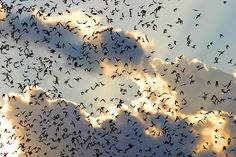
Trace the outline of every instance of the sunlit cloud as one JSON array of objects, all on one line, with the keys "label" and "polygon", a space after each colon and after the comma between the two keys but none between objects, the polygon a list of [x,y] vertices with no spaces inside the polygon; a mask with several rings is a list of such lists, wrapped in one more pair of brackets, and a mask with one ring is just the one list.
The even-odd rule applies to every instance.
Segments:
[{"label": "sunlit cloud", "polygon": [[63,27],[71,31],[72,33],[77,34],[87,42],[93,42],[95,41],[91,39],[96,39],[96,41],[97,41],[101,40],[99,35],[98,32],[105,30],[107,27],[104,26],[100,23],[101,17],[97,16],[94,16],[82,10],[78,9],[71,11],[70,13],[66,12],[63,13],[63,15],[45,17],[46,15],[42,13],[38,10],[34,10],[32,14],[36,16],[37,19],[45,25],[56,25],[60,27]]},{"label": "sunlit cloud", "polygon": [[18,157],[19,153],[18,149],[17,149],[19,145],[19,140],[15,134],[15,130],[14,130],[12,122],[10,120],[6,120],[5,116],[8,111],[8,109],[5,105],[0,111],[1,118],[0,119],[0,154],[2,156],[7,156],[9,155],[13,157]]},{"label": "sunlit cloud", "polygon": [[[74,102],[66,99],[51,99],[49,90],[43,89],[37,86],[27,86],[22,93],[13,92],[6,95],[4,107],[1,115],[5,117],[0,121],[5,126],[0,128],[2,149],[0,147],[0,153],[6,152],[18,157],[29,156],[94,156],[100,153],[108,155],[131,155],[145,153],[149,157],[154,149],[160,154],[168,152],[173,156],[189,154],[198,155],[209,151],[219,157],[234,153],[229,150],[236,145],[232,138],[235,127],[232,122],[235,118],[234,109],[236,88],[235,81],[235,74],[230,74],[208,67],[198,59],[189,60],[182,56],[177,57],[175,61],[163,60],[159,58],[150,58],[150,52],[158,44],[139,31],[128,31],[101,24],[101,17],[92,15],[82,10],[74,10],[59,16],[48,17],[36,9],[32,13],[45,28],[52,26],[61,27],[70,31],[70,37],[76,34],[76,39],[88,44],[109,45],[103,49],[109,52],[104,54],[105,58],[94,56],[90,57],[97,62],[102,74],[108,80],[114,80],[118,78],[124,82],[132,82],[138,90],[132,90],[129,86],[131,93],[129,98],[126,94],[129,90],[120,88],[120,92],[126,102],[120,99],[118,103],[106,101],[92,112],[87,111],[88,104]],[[128,41],[125,52],[119,49],[114,49],[112,44],[119,45],[122,40]],[[105,94],[110,95],[107,91],[101,90]],[[227,85],[230,90],[225,92]],[[0,18],[6,15],[0,13]],[[102,147],[102,152],[97,151]],[[113,38],[108,38],[107,34]]]},{"label": "sunlit cloud", "polygon": [[[226,146],[231,135],[227,131],[226,125],[229,121],[224,117],[229,116],[229,113],[221,111],[204,111],[190,115],[183,113],[179,110],[180,106],[178,104],[174,105],[176,102],[177,93],[168,88],[168,84],[158,76],[151,77],[147,73],[142,75],[137,72],[130,79],[137,83],[143,93],[141,97],[132,101],[133,109],[123,104],[119,109],[115,105],[109,104],[103,107],[100,115],[96,117],[86,112],[83,108],[83,104],[78,104],[65,100],[52,100],[45,95],[45,91],[37,87],[27,87],[24,96],[13,93],[10,94],[10,100],[6,99],[5,105],[8,109],[6,114],[7,120],[12,121],[13,128],[18,126],[20,122],[19,119],[15,119],[17,115],[21,114],[21,109],[24,109],[28,113],[32,112],[33,114],[37,110],[46,113],[40,113],[47,115],[48,111],[53,113],[66,116],[67,114],[77,112],[81,114],[80,118],[84,120],[85,126],[89,126],[91,124],[90,128],[103,128],[105,123],[109,120],[117,121],[117,119],[121,114],[126,113],[135,117],[144,129],[142,130],[146,135],[158,140],[163,136],[163,132],[157,125],[150,121],[150,118],[159,115],[168,117],[165,123],[182,121],[186,121],[195,136],[199,136],[198,142],[193,142],[196,146],[194,152],[197,154],[204,152],[207,150],[211,151],[219,156],[225,154],[220,150],[227,149],[223,146]],[[17,139],[23,136],[25,131],[19,129],[15,131]],[[36,128],[30,128],[26,127],[28,122],[26,120],[24,125],[31,134]],[[60,114],[58,112],[58,107],[62,109]],[[70,111],[64,107],[71,108],[74,108]],[[39,116],[40,112],[32,115]],[[45,125],[36,127],[42,127],[46,129]],[[155,95],[149,95],[154,91]],[[71,120],[77,124],[76,120]],[[37,132],[33,134],[37,137]],[[44,96],[38,96],[43,93]],[[29,143],[34,145],[35,140],[33,143]],[[44,106],[40,103],[46,104]],[[155,98],[159,96],[159,99]],[[22,116],[28,116],[23,114]],[[62,110],[66,109],[65,112]],[[55,154],[54,150],[52,153]]]},{"label": "sunlit cloud", "polygon": [[6,17],[5,9],[2,9],[2,5],[0,5],[0,20],[3,20],[3,22]]}]

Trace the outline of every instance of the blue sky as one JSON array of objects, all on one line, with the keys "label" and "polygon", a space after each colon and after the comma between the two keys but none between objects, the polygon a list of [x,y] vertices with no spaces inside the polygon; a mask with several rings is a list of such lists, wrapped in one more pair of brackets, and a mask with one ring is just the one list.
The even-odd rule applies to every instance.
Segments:
[{"label": "blue sky", "polygon": [[[236,32],[232,29],[236,27],[235,17],[236,18],[235,8],[236,2],[231,0],[225,4],[220,0],[199,1],[193,0],[183,0],[181,1],[163,1],[164,8],[160,11],[160,15],[156,23],[160,29],[157,32],[153,31],[151,27],[147,28],[138,27],[140,31],[147,35],[155,42],[156,56],[164,59],[167,57],[173,58],[180,55],[184,55],[190,59],[196,58],[200,60],[211,67],[215,67],[219,69],[228,73],[232,73],[235,69],[235,66],[229,65],[227,63],[231,58],[235,60],[236,54],[234,53],[235,49],[235,40]],[[127,20],[114,22],[114,27],[120,28],[128,30],[132,30],[134,25],[138,23],[137,18],[127,18]],[[230,45],[230,49],[223,55],[221,57],[218,64],[214,64],[214,59],[218,54],[218,50],[222,51],[226,49],[226,44]],[[168,34],[163,35],[162,33],[164,28],[166,28],[166,24],[170,24],[175,25],[173,29],[170,29],[170,35],[173,36],[169,39],[165,38]],[[186,46],[186,38],[190,33],[194,44],[197,44],[195,49],[190,48]],[[168,46],[169,42],[173,44],[174,39],[178,42],[174,49],[170,50]],[[176,25],[175,23],[180,16],[183,20],[184,24],[182,25]],[[137,7],[145,5],[145,8],[148,8],[148,0],[147,4],[143,3],[136,3],[135,6]],[[153,16],[145,16],[146,21],[153,21]],[[209,49],[207,49],[207,45],[211,42],[215,44]],[[200,13],[202,14],[199,19],[195,20],[195,17]],[[173,11],[174,8],[179,8],[174,14]],[[220,34],[225,36],[220,40]],[[193,11],[193,9],[197,9],[199,11]],[[194,26],[199,23],[198,27]]]},{"label": "blue sky", "polygon": [[48,2],[21,1],[3,1],[2,6],[9,6],[9,16],[5,7],[1,8],[0,37],[1,48],[0,66],[0,117],[0,156],[5,154],[21,157],[31,154],[31,156],[58,156],[62,154],[70,156],[143,156],[176,156],[180,155],[207,156],[236,156],[236,141],[235,113],[236,91],[236,55],[235,51],[236,21],[236,1],[228,0],[226,4],[221,0],[169,0],[157,1],[153,0],[121,1],[107,0],[101,1],[83,1],[69,0],[61,2],[53,0]]}]

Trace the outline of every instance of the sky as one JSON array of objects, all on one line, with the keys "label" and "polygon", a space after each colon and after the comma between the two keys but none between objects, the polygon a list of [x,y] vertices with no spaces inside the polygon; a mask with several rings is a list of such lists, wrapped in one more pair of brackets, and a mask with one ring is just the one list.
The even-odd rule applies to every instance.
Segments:
[{"label": "sky", "polygon": [[230,0],[148,0],[144,1],[118,0],[69,0],[57,1],[1,0],[0,19],[0,64],[0,117],[0,156],[10,157],[65,156],[75,157],[110,156],[171,156],[232,157],[236,156],[236,107],[236,56],[235,49],[236,1]]}]

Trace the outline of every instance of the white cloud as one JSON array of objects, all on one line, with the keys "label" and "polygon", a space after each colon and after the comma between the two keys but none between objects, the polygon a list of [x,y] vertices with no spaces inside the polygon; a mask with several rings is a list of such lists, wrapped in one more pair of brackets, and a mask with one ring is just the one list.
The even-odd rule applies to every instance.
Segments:
[{"label": "white cloud", "polygon": [[[15,93],[9,94],[11,100],[6,96],[5,101],[5,105],[8,109],[4,114],[7,120],[11,122],[20,147],[18,150],[21,155],[41,156],[45,155],[50,156],[87,156],[120,156],[124,155],[133,156],[137,155],[142,156],[155,156],[160,155],[167,156],[186,155],[198,153],[196,156],[205,156],[216,152],[216,156],[235,155],[234,150],[236,145],[233,139],[235,138],[235,99],[236,87],[233,75],[225,73],[217,69],[209,68],[198,60],[194,60],[190,61],[185,58],[177,59],[176,62],[168,63],[160,59],[147,59],[148,54],[146,53],[153,45],[146,42],[134,42],[139,37],[144,38],[141,33],[128,32],[121,30],[112,29],[107,26],[98,29],[107,30],[100,34],[99,39],[90,42],[88,38],[95,31],[94,27],[87,30],[86,26],[77,32],[79,36],[69,33],[62,28],[57,29],[63,33],[63,38],[57,37],[52,42],[51,47],[58,41],[65,43],[71,41],[72,45],[79,50],[84,46],[88,46],[85,52],[90,52],[97,48],[90,48],[91,44],[101,44],[100,42],[107,44],[103,51],[102,45],[98,48],[103,54],[91,53],[89,61],[101,60],[101,57],[106,56],[109,60],[98,64],[105,67],[106,79],[110,79],[111,75],[121,75],[119,79],[126,83],[131,82],[136,85],[135,89],[130,89],[133,87],[123,87],[129,94],[123,94],[121,103],[109,102],[103,103],[106,105],[99,108],[104,107],[104,111],[96,116],[89,116],[90,114],[84,107],[89,107],[85,104],[72,102],[64,99],[59,99],[51,100],[45,91],[39,88],[29,87],[23,95]],[[67,23],[64,20],[68,15],[53,19],[49,19],[43,22],[38,19],[40,29],[49,29],[50,26],[54,26],[57,22],[62,22]],[[87,19],[80,14],[74,13],[70,20],[76,20],[77,16],[83,17],[81,22],[86,22]],[[72,48],[65,47],[59,50],[66,54],[71,53]],[[42,39],[41,35],[36,36],[32,32],[30,39],[35,40]],[[121,44],[120,48],[114,50],[113,45]],[[87,59],[83,58],[80,62],[87,64]],[[111,94],[101,89],[100,91],[108,95]],[[126,47],[128,50],[131,45],[131,50],[121,51]],[[122,46],[122,40],[127,43]],[[107,85],[110,90],[113,86]],[[116,96],[117,100],[119,101],[120,96]],[[21,21],[16,22],[17,27]],[[49,75],[48,81],[53,77]],[[82,40],[78,45],[77,40]],[[70,25],[76,27],[76,23]],[[127,61],[128,63],[127,67],[124,66]],[[87,42],[85,45],[80,43]],[[46,46],[41,43],[44,48]],[[117,90],[121,90],[120,86]],[[231,141],[229,144],[229,137]]]},{"label": "white cloud", "polygon": [[[124,110],[120,111],[116,118],[113,120],[107,119],[97,128],[92,127],[88,117],[77,104],[64,100],[49,100],[47,96],[43,90],[34,88],[29,88],[25,95],[11,94],[11,100],[6,103],[8,110],[6,114],[6,118],[11,121],[15,129],[15,133],[19,141],[19,145],[24,145],[24,148],[18,149],[24,154],[32,153],[32,156],[42,156],[46,152],[48,156],[60,156],[61,153],[65,155],[74,156],[92,156],[100,153],[104,156],[109,156],[110,153],[121,156],[123,154],[129,155],[140,154],[149,156],[154,153],[164,153],[168,148],[173,155],[184,150],[178,142],[181,138],[182,133],[189,137],[193,137],[194,135],[190,133],[190,129],[183,121],[175,122],[169,122],[164,128],[163,124],[164,116],[160,116],[160,120],[155,120],[155,122],[160,129],[161,135],[160,137],[154,138],[145,134],[145,130],[148,126],[150,128],[148,120],[146,124],[142,124],[135,116]],[[194,146],[194,144],[187,146],[190,148],[184,153],[190,153]],[[188,141],[192,138],[183,138],[184,141]],[[168,144],[164,145],[160,144],[166,141]],[[179,129],[176,132],[172,132],[173,129]],[[174,151],[177,147],[180,151]],[[165,134],[162,133],[165,129]],[[155,147],[158,147],[157,152]],[[179,128],[181,126],[184,128]],[[171,135],[173,133],[176,135]]]},{"label": "white cloud", "polygon": [[[161,111],[155,114],[147,114],[147,112],[134,112],[136,111],[123,106],[115,112],[116,108],[104,108],[104,112],[100,114],[100,117],[89,116],[83,108],[83,106],[63,99],[59,100],[51,100],[46,93],[41,88],[28,87],[24,95],[20,95],[13,93],[9,94],[10,100],[5,98],[8,110],[5,114],[7,120],[11,121],[20,146],[24,145],[24,148],[18,149],[19,153],[23,156],[32,152],[31,156],[41,156],[45,153],[49,156],[60,156],[60,154],[71,156],[92,156],[98,154],[102,156],[119,155],[117,156],[128,155],[145,155],[149,156],[159,154],[166,156],[170,153],[173,157],[179,154],[185,155],[204,152],[203,145],[212,153],[213,151],[220,156],[226,153],[229,155],[235,153],[230,151],[236,146],[233,138],[235,127],[232,122],[236,119],[228,113],[215,111],[212,112],[202,111],[193,115],[185,115],[179,112],[178,119]],[[226,152],[219,151],[224,146],[213,143],[216,141],[227,146]],[[232,140],[230,144],[227,144],[229,137]],[[100,123],[100,126],[96,126],[92,123]],[[100,119],[100,122],[93,119]],[[218,131],[214,134],[216,128]]]},{"label": "white cloud", "polygon": [[235,103],[235,96],[236,88],[235,79],[232,74],[228,74],[219,70],[212,68],[206,67],[206,65],[197,60],[189,61],[183,57],[183,58],[176,60],[176,62],[168,63],[164,63],[157,59],[150,64],[155,65],[154,69],[158,74],[162,75],[161,79],[165,80],[173,91],[177,92],[176,97],[177,95],[177,100],[180,104],[184,98],[187,102],[187,104],[183,106],[183,111],[187,113],[193,113],[199,111],[201,107],[207,110],[223,110],[229,112],[236,112],[234,105]]}]

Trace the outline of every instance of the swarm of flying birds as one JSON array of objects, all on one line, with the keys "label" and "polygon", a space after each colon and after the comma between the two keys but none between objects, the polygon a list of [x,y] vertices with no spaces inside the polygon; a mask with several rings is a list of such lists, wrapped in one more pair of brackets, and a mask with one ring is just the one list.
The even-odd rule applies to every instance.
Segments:
[{"label": "swarm of flying birds", "polygon": [[[41,3],[31,2],[27,0],[18,0],[6,1],[0,0],[0,64],[1,97],[4,101],[0,108],[0,140],[0,156],[7,157],[17,156],[34,157],[54,156],[69,157],[94,156],[98,157],[109,156],[145,156],[149,157],[168,156],[187,157],[198,156],[219,156],[232,157],[236,156],[236,118],[233,107],[224,111],[224,106],[236,104],[236,91],[235,76],[212,69],[208,69],[205,64],[195,60],[191,62],[182,55],[178,56],[174,62],[170,58],[160,59],[155,59],[158,53],[152,47],[153,42],[147,34],[139,33],[145,30],[155,33],[159,32],[168,39],[167,48],[173,52],[179,42],[186,42],[186,46],[191,49],[198,49],[199,45],[193,40],[191,33],[187,34],[185,41],[179,41],[171,35],[172,30],[185,24],[185,19],[179,17],[172,22],[161,25],[158,21],[163,10],[166,10],[165,1],[150,0],[144,5],[140,4],[136,9],[132,1],[124,0],[101,0],[102,7],[96,6],[85,9],[80,9],[81,6],[93,3],[85,0],[44,1]],[[122,22],[136,17],[136,23],[132,26],[133,32],[128,32],[112,27],[114,22]],[[222,48],[217,50],[211,61],[215,64],[219,64],[221,57],[226,55],[232,46],[226,42]],[[195,29],[201,26],[201,17],[205,15],[200,9],[192,8]],[[217,40],[205,44],[206,51],[214,48],[214,42],[225,41],[225,35],[219,32]],[[232,58],[225,62],[229,66],[236,67],[236,59]],[[178,6],[168,10],[172,15],[182,11]],[[76,99],[73,103],[64,98],[75,94]],[[5,128],[4,123],[11,122],[12,128]],[[221,5],[228,5],[227,1],[222,1]],[[222,74],[226,78],[216,78]],[[11,150],[5,149],[14,146]],[[103,22],[99,17],[104,17]]]}]

